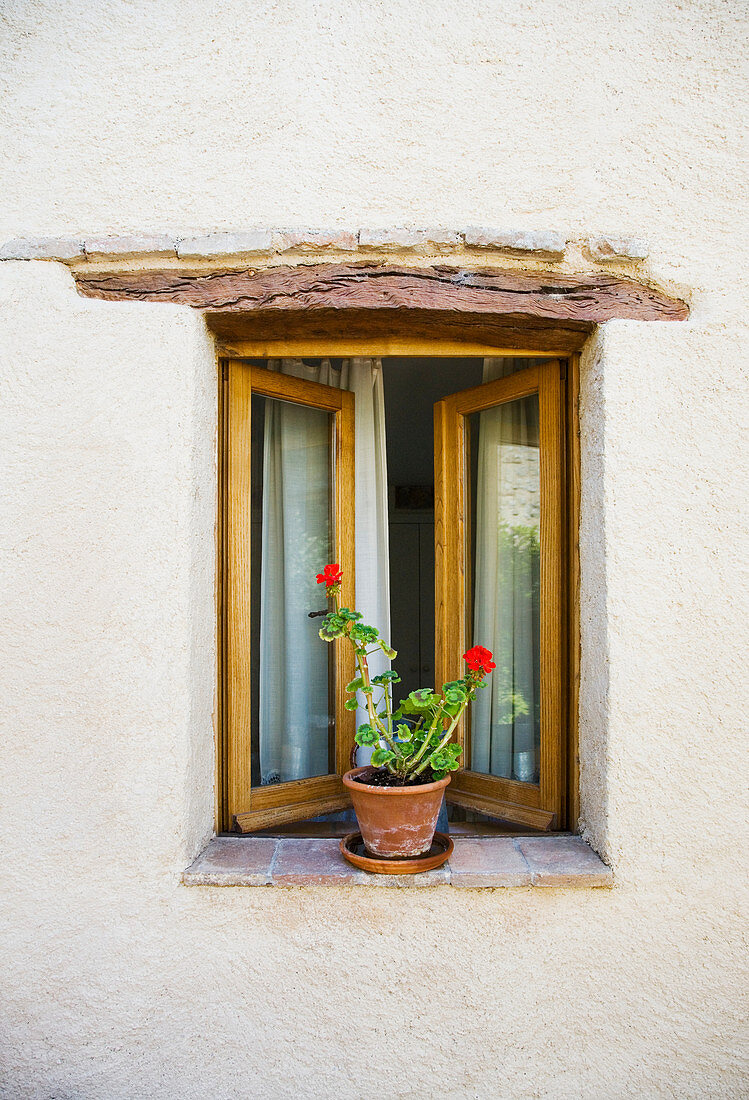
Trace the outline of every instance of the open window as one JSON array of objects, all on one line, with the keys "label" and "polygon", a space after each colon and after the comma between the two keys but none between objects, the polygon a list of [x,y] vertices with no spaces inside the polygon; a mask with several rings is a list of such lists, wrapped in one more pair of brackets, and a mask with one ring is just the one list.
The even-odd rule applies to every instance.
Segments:
[{"label": "open window", "polygon": [[[447,798],[459,816],[484,815],[528,829],[564,828],[567,778],[570,659],[567,574],[566,441],[570,422],[564,362],[546,357],[446,354],[436,347],[433,354],[338,359],[328,358],[229,359],[223,365],[223,572],[222,599],[223,781],[221,827],[247,832],[328,815],[349,805],[339,776],[351,766],[357,715],[344,709],[344,686],[352,677],[351,656],[341,644],[325,646],[316,635],[325,600],[313,578],[327,561],[340,562],[344,573],[343,603],[360,608],[398,652],[399,695],[463,675],[462,652],[475,643],[492,649],[498,667],[458,734],[464,749],[463,770],[453,776]],[[381,404],[366,405],[379,386]]]}]

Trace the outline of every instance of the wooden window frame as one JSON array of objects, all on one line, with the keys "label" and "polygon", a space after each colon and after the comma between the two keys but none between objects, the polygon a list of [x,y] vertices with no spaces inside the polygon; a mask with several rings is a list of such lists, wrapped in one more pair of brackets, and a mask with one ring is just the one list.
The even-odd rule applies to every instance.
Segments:
[{"label": "wooden window frame", "polygon": [[352,650],[341,638],[335,642],[335,689],[336,773],[254,788],[251,783],[251,625],[250,512],[249,508],[251,471],[251,403],[253,394],[331,412],[335,423],[334,456],[334,560],[340,563],[344,574],[342,600],[354,606],[354,395],[350,392],[266,370],[237,359],[222,360],[222,519],[223,568],[222,599],[223,738],[226,762],[222,792],[225,803],[223,816],[233,831],[243,832],[332,812],[348,805],[349,799],[340,777],[349,766],[355,731],[355,715],[344,709],[346,685],[356,673]]},{"label": "wooden window frame", "polygon": [[[540,518],[540,678],[541,710],[540,775],[538,785],[461,769],[445,793],[449,803],[542,830],[554,828],[560,819],[565,735],[562,702],[564,615],[561,578],[563,543],[563,471],[562,363],[551,359],[541,366],[531,366],[508,376],[446,397],[435,406],[435,488],[436,683],[457,679],[465,672],[462,656],[469,643],[466,611],[469,570],[466,523],[468,509],[466,417],[532,395],[539,396]],[[466,750],[464,760],[469,760],[466,718],[460,719],[455,738]]]},{"label": "wooden window frame", "polygon": [[[249,730],[240,718],[249,701],[249,684],[245,676],[246,701],[237,698],[237,682],[241,666],[248,667],[249,623],[238,625],[239,604],[249,607],[249,539],[245,547],[239,534],[242,524],[238,502],[243,477],[249,479],[249,454],[235,454],[227,445],[240,420],[249,445],[250,373],[232,395],[229,365],[251,359],[330,356],[501,357],[559,360],[560,502],[561,545],[559,551],[561,636],[559,644],[561,672],[556,706],[560,717],[560,739],[557,765],[558,787],[553,817],[533,813],[525,819],[517,813],[515,821],[535,828],[576,829],[579,814],[578,717],[580,648],[579,633],[579,552],[578,547],[580,472],[578,411],[579,395],[579,353],[532,346],[507,348],[455,340],[384,338],[370,340],[320,337],[288,340],[238,339],[219,345],[219,495],[218,552],[219,558],[218,611],[219,633],[217,743],[216,832],[271,828],[299,818],[301,804],[309,818],[349,805],[339,777],[322,777],[282,786],[297,788],[282,805],[270,805],[265,787],[251,795],[251,809],[242,809],[244,793],[249,787]],[[349,766],[356,717],[343,709],[343,686],[353,673],[352,659],[339,644],[337,691],[338,774]],[[350,580],[345,600],[355,603],[353,538],[348,546],[337,543],[337,556]],[[255,379],[272,376],[266,396],[287,397],[294,388],[279,390],[289,381],[303,387],[303,382],[254,367]],[[339,498],[336,540],[344,527],[353,532],[353,511]],[[350,474],[349,501],[353,502],[353,452],[346,464]],[[340,472],[336,477],[336,495],[344,493]],[[344,391],[330,390],[345,405]],[[336,432],[337,447],[342,444],[343,432]],[[468,806],[467,797],[451,799]],[[244,581],[238,580],[238,570],[244,570]],[[353,425],[353,400],[349,412]]]}]

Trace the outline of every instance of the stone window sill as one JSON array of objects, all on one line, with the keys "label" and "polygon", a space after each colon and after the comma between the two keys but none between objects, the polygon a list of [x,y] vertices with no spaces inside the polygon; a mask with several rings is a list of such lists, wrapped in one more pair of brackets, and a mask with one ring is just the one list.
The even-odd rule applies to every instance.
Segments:
[{"label": "stone window sill", "polygon": [[555,835],[546,837],[455,837],[453,855],[442,868],[414,875],[378,875],[358,870],[346,862],[340,854],[338,839],[231,837],[214,837],[181,877],[185,886],[311,886],[429,887],[440,886],[482,888],[513,887],[609,887],[613,885],[612,871],[579,836]]}]

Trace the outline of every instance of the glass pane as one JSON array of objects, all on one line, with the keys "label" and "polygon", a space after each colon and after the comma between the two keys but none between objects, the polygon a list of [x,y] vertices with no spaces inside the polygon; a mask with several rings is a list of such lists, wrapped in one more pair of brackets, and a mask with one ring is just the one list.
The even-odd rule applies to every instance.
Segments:
[{"label": "glass pane", "polygon": [[332,514],[334,413],[255,395],[252,399],[251,503],[252,641],[252,785],[268,785],[335,772],[334,648],[318,638],[320,619],[309,615],[327,608],[324,594],[314,577],[332,557],[334,534]]},{"label": "glass pane", "polygon": [[539,781],[540,718],[539,635],[540,550],[540,495],[538,394],[533,395],[469,416],[466,423],[471,479],[467,605],[470,610],[467,630],[472,642],[491,649],[497,666],[471,709],[468,756],[470,770],[531,783]]}]

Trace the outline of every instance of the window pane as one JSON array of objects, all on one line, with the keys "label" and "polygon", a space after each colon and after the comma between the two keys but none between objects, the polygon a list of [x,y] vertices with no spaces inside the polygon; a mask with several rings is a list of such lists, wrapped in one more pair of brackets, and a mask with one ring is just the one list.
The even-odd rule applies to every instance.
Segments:
[{"label": "window pane", "polygon": [[330,559],[334,540],[332,516],[334,415],[326,411],[252,395],[251,511],[252,628],[252,784],[265,785],[334,773],[334,757],[334,648],[319,639],[320,618],[308,614],[326,608],[325,590],[316,584],[315,576]]},{"label": "window pane", "polygon": [[540,543],[539,397],[535,394],[468,417],[466,426],[471,475],[471,515],[467,529],[470,538],[467,607],[472,609],[466,629],[473,642],[491,649],[497,666],[471,709],[467,767],[474,771],[531,783],[538,783],[540,736],[539,619]]}]

